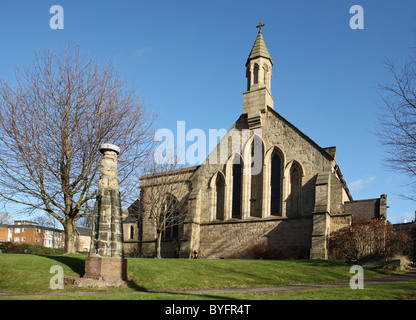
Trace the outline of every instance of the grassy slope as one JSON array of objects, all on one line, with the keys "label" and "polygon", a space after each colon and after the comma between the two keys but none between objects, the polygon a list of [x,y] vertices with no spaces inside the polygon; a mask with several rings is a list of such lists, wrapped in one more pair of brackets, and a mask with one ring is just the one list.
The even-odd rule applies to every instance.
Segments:
[{"label": "grassy slope", "polygon": [[[352,275],[348,272],[351,267],[341,262],[333,261],[303,260],[282,260],[278,261],[268,260],[183,260],[179,259],[171,260],[164,259],[162,260],[143,259],[129,262],[129,273],[133,276],[132,281],[139,287],[149,290],[196,288],[252,287],[261,286],[271,286],[331,282],[349,280]],[[386,274],[386,271],[380,270],[376,271],[367,271],[365,276],[369,278]]]},{"label": "grassy slope", "polygon": [[[109,289],[115,291],[136,289],[141,290],[183,289],[190,288],[215,288],[286,285],[343,281],[350,279],[349,266],[343,263],[335,261],[301,260],[282,261],[262,260],[220,260],[154,259],[128,259],[128,272],[131,279],[128,288]],[[7,293],[26,293],[53,292],[49,287],[50,278],[55,274],[48,273],[52,265],[62,265],[65,276],[81,276],[84,271],[84,255],[42,256],[18,254],[0,254],[0,292]],[[385,275],[388,271],[378,270],[366,270],[365,277],[367,278]],[[81,291],[80,289],[65,287],[64,291]]]}]

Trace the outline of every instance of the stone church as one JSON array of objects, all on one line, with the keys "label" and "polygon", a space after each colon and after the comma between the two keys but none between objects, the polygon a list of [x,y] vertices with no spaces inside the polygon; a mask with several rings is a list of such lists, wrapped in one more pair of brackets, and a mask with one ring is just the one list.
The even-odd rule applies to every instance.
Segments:
[{"label": "stone church", "polygon": [[[203,258],[249,258],[254,246],[261,244],[272,250],[291,252],[291,258],[327,259],[327,239],[332,232],[349,225],[353,214],[364,215],[371,218],[386,218],[387,199],[385,195],[375,199],[353,201],[352,197],[338,165],[335,147],[322,148],[274,110],[274,101],[271,90],[271,83],[273,63],[262,34],[262,22],[258,26],[258,34],[246,63],[247,91],[243,93],[243,106],[241,115],[202,165],[162,173],[176,178],[175,182],[183,187],[174,196],[179,201],[186,201],[187,212],[181,224],[166,231],[162,240],[162,257],[191,257],[198,255]],[[138,250],[144,256],[153,256],[155,249],[155,228],[148,222],[149,209],[139,200],[129,208],[130,215],[124,221],[124,250]],[[141,176],[141,194],[145,195],[147,190],[157,185],[159,174]]]}]

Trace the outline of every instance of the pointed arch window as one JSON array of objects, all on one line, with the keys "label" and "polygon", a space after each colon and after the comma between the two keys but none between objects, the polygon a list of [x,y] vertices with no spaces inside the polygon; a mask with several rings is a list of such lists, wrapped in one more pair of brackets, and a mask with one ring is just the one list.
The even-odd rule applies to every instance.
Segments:
[{"label": "pointed arch window", "polygon": [[225,187],[225,182],[224,178],[222,174],[217,174],[216,183],[215,181],[216,187],[216,219],[219,220],[224,220],[224,215]]},{"label": "pointed arch window", "polygon": [[130,240],[133,240],[134,238],[134,227],[132,226],[130,226]]},{"label": "pointed arch window", "polygon": [[282,167],[281,169],[282,163],[281,158],[277,152],[274,152],[271,157],[271,210],[270,214],[276,216],[281,216],[281,195]]},{"label": "pointed arch window", "polygon": [[251,169],[252,169],[251,173],[250,212],[250,216],[257,217],[262,217],[262,208],[263,186],[263,160],[264,156],[263,147],[263,141],[259,136],[255,135],[252,142],[251,147],[251,162],[252,160]]},{"label": "pointed arch window", "polygon": [[250,70],[248,67],[246,71],[247,85],[247,91],[249,91],[251,86],[251,75]]},{"label": "pointed arch window", "polygon": [[254,79],[254,84],[257,84],[259,80],[259,65],[256,63],[255,62],[254,69],[254,77],[253,81]]},{"label": "pointed arch window", "polygon": [[302,175],[301,174],[301,170],[297,164],[293,164],[290,171],[290,194],[288,200],[287,217],[293,217],[300,216],[300,212],[301,188],[302,183],[301,180]]},{"label": "pointed arch window", "polygon": [[232,218],[240,218],[241,220],[241,206],[242,186],[243,170],[242,161],[241,157],[237,157],[235,162],[233,163],[232,174],[233,187],[232,188]]},{"label": "pointed arch window", "polygon": [[165,227],[163,231],[162,238],[167,239],[174,239],[179,237],[179,213],[178,209],[179,207],[179,203],[175,196],[169,195],[168,195],[166,199],[166,204],[168,208],[165,220]]}]

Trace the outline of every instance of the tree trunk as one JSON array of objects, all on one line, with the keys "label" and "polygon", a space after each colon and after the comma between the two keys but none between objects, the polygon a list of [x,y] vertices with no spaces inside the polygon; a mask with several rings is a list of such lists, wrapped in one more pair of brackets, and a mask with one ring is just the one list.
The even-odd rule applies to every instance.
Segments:
[{"label": "tree trunk", "polygon": [[156,258],[160,259],[161,257],[162,259],[161,254],[161,243],[162,233],[163,232],[157,231],[156,248]]},{"label": "tree trunk", "polygon": [[65,221],[64,227],[65,235],[65,253],[74,253],[76,252],[75,247],[75,232],[74,219],[68,218]]}]

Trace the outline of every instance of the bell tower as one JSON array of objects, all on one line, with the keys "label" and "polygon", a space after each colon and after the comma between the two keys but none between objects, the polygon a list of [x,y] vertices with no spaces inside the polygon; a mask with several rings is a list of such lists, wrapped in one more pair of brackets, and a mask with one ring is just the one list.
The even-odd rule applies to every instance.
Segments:
[{"label": "bell tower", "polygon": [[246,63],[247,90],[243,95],[243,114],[247,114],[249,124],[250,128],[255,128],[260,126],[260,114],[266,111],[267,107],[273,108],[274,102],[271,92],[271,85],[272,69],[273,63],[263,38],[262,31],[262,27],[266,25],[260,21],[259,25],[255,26],[259,29],[257,37]]}]

